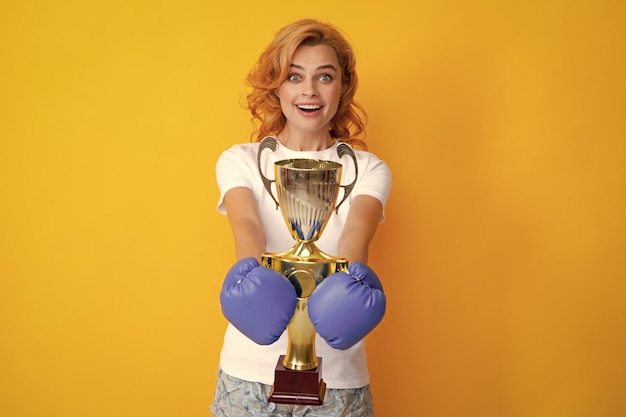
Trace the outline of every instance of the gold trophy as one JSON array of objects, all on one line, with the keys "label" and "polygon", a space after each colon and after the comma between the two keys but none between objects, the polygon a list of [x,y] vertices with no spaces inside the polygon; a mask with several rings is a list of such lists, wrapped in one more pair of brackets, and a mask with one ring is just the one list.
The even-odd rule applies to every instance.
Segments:
[{"label": "gold trophy", "polygon": [[[328,276],[336,272],[347,272],[348,260],[331,256],[318,249],[314,243],[322,233],[333,211],[337,210],[350,194],[358,176],[357,162],[353,151],[347,144],[338,144],[337,151],[340,158],[348,154],[355,164],[355,179],[350,185],[340,186],[342,164],[332,161],[312,159],[289,159],[275,162],[275,180],[269,180],[263,173],[261,167],[261,155],[264,149],[277,150],[277,140],[269,136],[261,142],[257,157],[259,172],[266,189],[276,204],[276,208],[280,207],[285,221],[296,243],[291,249],[280,253],[265,252],[262,256],[262,265],[281,273],[294,285],[298,298],[295,311],[288,326],[288,346],[286,354],[279,357],[275,371],[275,381],[269,397],[270,402],[286,404],[319,405],[323,403],[326,386],[321,377],[322,358],[315,356],[315,329],[308,315],[308,298],[316,287]],[[341,202],[335,206],[341,188],[345,188]],[[275,182],[277,198],[272,192],[271,182]]]}]

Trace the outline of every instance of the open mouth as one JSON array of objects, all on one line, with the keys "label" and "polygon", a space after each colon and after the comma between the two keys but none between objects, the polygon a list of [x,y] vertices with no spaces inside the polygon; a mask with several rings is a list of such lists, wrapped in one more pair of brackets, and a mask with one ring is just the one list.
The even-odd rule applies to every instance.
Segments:
[{"label": "open mouth", "polygon": [[298,109],[305,112],[310,113],[320,110],[323,107],[319,105],[297,105]]}]

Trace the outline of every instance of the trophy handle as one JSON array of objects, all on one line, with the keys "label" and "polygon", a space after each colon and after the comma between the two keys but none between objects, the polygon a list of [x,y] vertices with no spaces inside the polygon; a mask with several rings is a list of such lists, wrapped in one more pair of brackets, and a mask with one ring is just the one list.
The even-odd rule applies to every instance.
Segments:
[{"label": "trophy handle", "polygon": [[278,210],[279,204],[276,198],[273,194],[271,188],[271,184],[277,180],[271,180],[266,177],[263,173],[261,167],[261,155],[263,150],[267,148],[271,149],[272,151],[276,150],[278,145],[277,141],[274,137],[268,136],[261,141],[257,154],[257,164],[260,175],[264,186],[274,201],[276,205],[276,209]]},{"label": "trophy handle", "polygon": [[351,193],[354,187],[358,177],[358,166],[355,155],[353,150],[350,146],[345,143],[340,143],[337,148],[337,152],[340,158],[347,154],[351,157],[354,163],[355,171],[355,177],[352,183],[345,185],[340,185],[341,188],[344,188],[344,194],[342,199],[339,203],[335,208],[335,212],[338,213],[339,208]]}]

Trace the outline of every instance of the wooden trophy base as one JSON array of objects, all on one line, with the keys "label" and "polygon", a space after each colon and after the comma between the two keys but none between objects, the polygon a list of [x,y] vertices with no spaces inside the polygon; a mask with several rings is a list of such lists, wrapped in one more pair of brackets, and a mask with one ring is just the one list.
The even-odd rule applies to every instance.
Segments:
[{"label": "wooden trophy base", "polygon": [[275,371],[275,381],[269,396],[269,401],[282,404],[311,405],[322,405],[324,398],[326,385],[321,378],[322,359],[318,357],[319,364],[317,368],[303,371],[299,370],[292,370],[284,367],[283,362],[285,355],[280,355]]}]

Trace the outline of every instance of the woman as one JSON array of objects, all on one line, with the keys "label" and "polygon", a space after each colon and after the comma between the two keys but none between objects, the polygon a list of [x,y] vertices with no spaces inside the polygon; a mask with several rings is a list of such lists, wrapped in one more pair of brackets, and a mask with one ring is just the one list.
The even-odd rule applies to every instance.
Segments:
[{"label": "woman", "polygon": [[[358,82],[353,51],[343,36],[333,26],[313,20],[301,20],[283,28],[263,53],[247,79],[253,90],[248,97],[249,110],[260,124],[256,142],[235,145],[221,155],[216,167],[220,198],[217,209],[228,217],[234,237],[237,262],[226,276],[221,295],[222,309],[229,322],[222,349],[215,399],[211,409],[215,416],[374,416],[363,338],[383,318],[385,302],[381,284],[373,271],[367,267],[368,247],[383,216],[383,208],[390,192],[391,178],[387,164],[365,149],[363,111],[353,100]],[[322,376],[327,388],[323,404],[318,406],[277,404],[268,401],[278,357],[287,351],[286,326],[294,312],[296,297],[293,286],[279,273],[258,265],[263,252],[282,252],[293,246],[294,242],[275,203],[262,182],[257,161],[260,140],[268,136],[276,139],[276,149],[262,153],[261,170],[268,176],[273,176],[273,165],[277,160],[302,158],[342,161],[344,184],[356,179],[355,187],[344,204],[332,216],[316,245],[326,253],[349,259],[350,272],[330,275],[315,290],[309,299],[309,314],[317,332],[316,352],[323,360]],[[358,167],[339,158],[337,147],[341,141],[362,150],[354,150]],[[338,324],[337,312],[324,306],[337,304],[328,300],[343,292],[340,304],[349,320]]]}]

